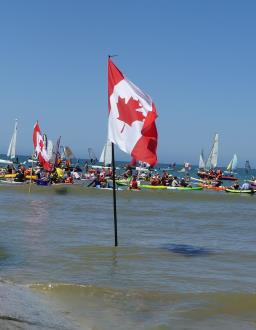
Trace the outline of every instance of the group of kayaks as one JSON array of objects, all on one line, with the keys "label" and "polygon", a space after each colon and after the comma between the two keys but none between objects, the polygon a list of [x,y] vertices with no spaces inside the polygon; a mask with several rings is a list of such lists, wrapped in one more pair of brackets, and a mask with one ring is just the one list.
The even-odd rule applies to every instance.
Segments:
[{"label": "group of kayaks", "polygon": [[[211,184],[207,184],[204,182],[197,182],[197,185],[191,186],[175,186],[153,185],[144,183],[139,185],[138,189],[129,189],[139,191],[142,189],[162,190],[181,191],[199,191],[205,189],[213,190],[218,191],[224,191],[228,193],[245,194],[254,194],[256,191],[256,189],[234,189],[229,187],[221,186],[216,186]],[[14,181],[16,174],[6,174],[0,177],[0,183],[20,183]],[[129,179],[120,179],[116,181],[117,187],[119,187],[118,191],[119,190],[127,189],[129,186]],[[27,175],[26,178],[27,182],[35,180],[36,176]],[[105,188],[109,190],[113,188],[111,188]],[[197,181],[201,181],[199,178]]]},{"label": "group of kayaks", "polygon": [[[176,187],[170,186],[158,185],[144,184],[140,184],[139,187],[141,189],[163,190],[167,190],[188,191],[199,191],[205,189],[219,191],[225,191],[231,193],[236,193],[251,194],[255,192],[256,192],[256,189],[245,190],[239,189],[234,189],[223,186],[219,186],[219,187],[209,184],[203,183],[199,183],[195,186],[185,186],[187,187],[179,186],[174,186]],[[124,180],[117,180],[117,185],[123,187],[128,186],[128,181],[123,179]]]},{"label": "group of kayaks", "polygon": [[[197,191],[205,189],[219,191],[224,191],[228,193],[254,194],[256,191],[256,186],[255,189],[235,189],[231,187],[221,186],[216,186],[213,184],[208,184],[203,181],[204,180],[197,179],[197,181],[201,181],[202,182],[197,182],[197,184],[193,186],[185,186],[187,187],[181,186],[172,186],[156,185],[146,184],[144,183],[139,185],[139,189],[143,189],[162,190],[169,190],[188,191]],[[122,187],[129,186],[129,181],[126,179],[116,180],[117,185]]]}]

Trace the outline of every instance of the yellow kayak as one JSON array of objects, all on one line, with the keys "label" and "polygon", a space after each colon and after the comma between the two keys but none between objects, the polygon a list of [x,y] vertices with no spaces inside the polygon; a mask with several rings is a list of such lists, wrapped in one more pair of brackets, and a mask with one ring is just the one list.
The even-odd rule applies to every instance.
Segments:
[{"label": "yellow kayak", "polygon": [[17,174],[15,173],[13,174],[5,174],[0,176],[0,178],[15,178]]},{"label": "yellow kayak", "polygon": [[32,175],[27,175],[24,177],[28,180],[36,180],[37,178],[37,176],[35,175],[30,176]]}]

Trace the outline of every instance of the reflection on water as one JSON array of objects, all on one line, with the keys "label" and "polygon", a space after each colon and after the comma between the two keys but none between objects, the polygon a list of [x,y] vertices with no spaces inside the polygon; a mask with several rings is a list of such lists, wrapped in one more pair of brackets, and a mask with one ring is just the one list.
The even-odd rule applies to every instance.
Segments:
[{"label": "reflection on water", "polygon": [[28,208],[28,212],[25,220],[29,225],[38,224],[44,222],[48,222],[49,220],[49,212],[50,202],[45,199],[39,200],[41,199],[33,199],[29,201],[27,206]]}]

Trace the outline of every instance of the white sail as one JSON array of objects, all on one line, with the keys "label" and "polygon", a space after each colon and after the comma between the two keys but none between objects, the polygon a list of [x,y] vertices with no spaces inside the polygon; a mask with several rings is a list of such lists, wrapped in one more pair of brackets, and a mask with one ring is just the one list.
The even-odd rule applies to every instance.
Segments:
[{"label": "white sail", "polygon": [[15,121],[14,130],[9,146],[7,153],[7,157],[11,158],[9,159],[14,159],[16,156],[16,146],[17,130],[17,118]]},{"label": "white sail", "polygon": [[232,169],[233,157],[232,159],[229,163],[227,167],[227,171],[230,172],[232,171]]},{"label": "white sail", "polygon": [[47,150],[48,158],[51,159],[53,154],[53,148],[54,146],[52,140],[48,140],[47,146]]},{"label": "white sail", "polygon": [[218,134],[215,134],[215,136],[211,151],[207,160],[206,165],[206,169],[213,169],[217,167],[218,157],[218,147],[219,141]]},{"label": "white sail", "polygon": [[107,142],[104,146],[101,154],[99,162],[105,163],[103,164],[105,165],[110,165],[112,162],[112,143],[109,141],[107,141]]},{"label": "white sail", "polygon": [[227,171],[229,172],[233,172],[237,169],[237,165],[238,159],[237,161],[237,156],[235,153],[232,159],[228,165],[227,167]]},{"label": "white sail", "polygon": [[202,149],[199,157],[199,169],[204,169],[205,167],[205,163],[204,158],[203,151]]},{"label": "white sail", "polygon": [[238,155],[234,154],[232,166],[232,172],[233,172],[237,169],[237,165],[238,161],[237,156]]}]

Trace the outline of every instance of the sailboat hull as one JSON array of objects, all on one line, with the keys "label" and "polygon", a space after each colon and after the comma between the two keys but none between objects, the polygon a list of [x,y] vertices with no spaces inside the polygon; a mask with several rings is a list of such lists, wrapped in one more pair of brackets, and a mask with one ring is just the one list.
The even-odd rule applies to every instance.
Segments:
[{"label": "sailboat hull", "polygon": [[[204,179],[216,179],[216,175],[215,174],[211,174],[207,172],[203,171],[198,171],[197,175],[201,178]],[[236,181],[239,179],[233,176],[225,175],[221,175],[223,176],[218,177],[218,180],[223,180]]]}]

